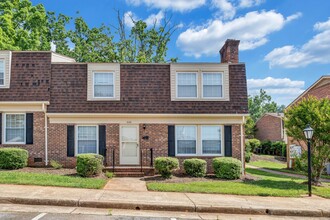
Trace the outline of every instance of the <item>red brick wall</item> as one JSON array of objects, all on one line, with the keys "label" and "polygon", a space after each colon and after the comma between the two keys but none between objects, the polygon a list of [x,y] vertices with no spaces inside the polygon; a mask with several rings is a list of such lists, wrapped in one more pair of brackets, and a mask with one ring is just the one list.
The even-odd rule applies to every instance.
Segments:
[{"label": "red brick wall", "polygon": [[280,118],[269,115],[264,115],[261,119],[257,121],[256,126],[258,130],[257,130],[256,134],[256,138],[262,141],[266,140],[275,141],[281,141],[283,140],[281,131],[282,123],[281,124],[282,119]]},{"label": "red brick wall", "polygon": [[[153,158],[164,156],[168,156],[168,124],[145,124],[147,128],[143,129],[143,124],[139,124],[140,148],[142,151],[142,158],[143,166],[150,166],[151,159],[150,148],[153,148]],[[48,135],[49,142],[48,143],[49,160],[57,160],[65,166],[68,167],[75,167],[75,158],[67,158],[67,142],[66,144],[67,137],[67,124],[49,124]],[[115,165],[120,166],[120,141],[119,132],[120,124],[106,124],[106,141],[107,155],[106,160],[107,166],[112,166],[112,161],[113,149],[115,149]],[[233,145],[233,157],[241,160],[241,147],[240,125],[232,125]],[[191,157],[177,157],[182,165],[183,160],[189,158],[198,158],[205,159],[208,163],[208,172],[212,172],[212,161],[213,157],[198,157],[195,156]],[[149,136],[149,140],[142,139],[143,136]]]},{"label": "red brick wall", "polygon": [[[0,147],[17,147],[22,148],[28,150],[29,154],[29,158],[28,163],[29,166],[44,166],[45,164],[45,135],[44,124],[45,126],[44,113],[42,112],[34,112],[33,115],[34,124],[33,129],[33,144],[29,145],[15,145],[1,144]],[[42,158],[42,162],[38,162],[34,163],[34,158]]]}]

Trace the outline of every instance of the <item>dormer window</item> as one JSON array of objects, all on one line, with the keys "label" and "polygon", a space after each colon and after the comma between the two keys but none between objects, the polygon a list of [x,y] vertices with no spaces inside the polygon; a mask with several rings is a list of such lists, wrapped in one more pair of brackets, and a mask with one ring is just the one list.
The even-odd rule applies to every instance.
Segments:
[{"label": "dormer window", "polygon": [[204,98],[221,98],[223,97],[222,84],[222,73],[202,73],[202,83],[203,87],[202,96]]},{"label": "dormer window", "polygon": [[197,98],[197,73],[178,73],[177,76],[177,97],[184,98]]},{"label": "dormer window", "polygon": [[5,65],[4,60],[1,60],[0,58],[0,86],[4,86],[4,82],[5,70]]},{"label": "dormer window", "polygon": [[94,98],[113,98],[114,96],[114,74],[109,72],[94,72],[93,80],[94,84]]}]

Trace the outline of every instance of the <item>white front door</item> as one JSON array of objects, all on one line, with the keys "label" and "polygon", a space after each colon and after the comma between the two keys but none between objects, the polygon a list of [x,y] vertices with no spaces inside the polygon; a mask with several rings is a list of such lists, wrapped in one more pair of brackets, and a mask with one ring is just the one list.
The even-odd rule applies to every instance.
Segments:
[{"label": "white front door", "polygon": [[125,165],[138,165],[139,163],[139,156],[140,152],[139,147],[139,126],[137,125],[122,125],[120,128],[120,164]]}]

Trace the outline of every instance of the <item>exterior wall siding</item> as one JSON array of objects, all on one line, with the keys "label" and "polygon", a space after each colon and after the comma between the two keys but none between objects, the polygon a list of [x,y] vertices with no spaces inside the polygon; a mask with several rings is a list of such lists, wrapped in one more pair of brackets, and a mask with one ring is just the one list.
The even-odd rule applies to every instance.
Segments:
[{"label": "exterior wall siding", "polygon": [[268,140],[273,141],[281,141],[283,140],[282,133],[282,119],[280,118],[269,115],[264,115],[256,124],[257,129],[258,129],[256,133],[256,138],[262,141]]},{"label": "exterior wall siding", "polygon": [[[146,129],[143,129],[143,124],[139,124],[139,137],[140,141],[139,145],[142,152],[142,165],[147,167],[151,165],[151,159],[150,148],[153,148],[153,158],[168,156],[168,124],[145,124]],[[76,157],[67,157],[67,135],[67,124],[49,124],[48,135],[49,142],[48,144],[49,160],[55,160],[61,163],[66,167],[75,167],[76,161]],[[120,166],[120,136],[119,132],[120,126],[119,124],[106,124],[106,147],[107,151],[106,162],[106,166],[112,167],[113,161],[113,149],[115,154],[115,166]],[[233,157],[241,160],[241,146],[240,125],[232,125],[232,136],[233,141],[232,145],[233,149]],[[177,172],[183,172],[183,168],[182,163],[184,159],[191,158],[200,158],[206,160],[208,164],[208,172],[213,172],[212,165],[212,160],[214,157],[197,156],[185,157],[180,156],[178,157],[182,169]],[[149,136],[148,140],[142,138],[145,136]]]},{"label": "exterior wall siding", "polygon": [[[33,115],[34,126],[33,127],[33,144],[24,144],[26,145],[18,144],[1,144],[0,147],[16,147],[24,149],[26,149],[29,153],[28,165],[31,166],[44,166],[45,164],[45,128],[44,130],[45,120],[44,113],[42,112],[34,112]],[[34,158],[42,158],[42,162],[34,162]]]}]

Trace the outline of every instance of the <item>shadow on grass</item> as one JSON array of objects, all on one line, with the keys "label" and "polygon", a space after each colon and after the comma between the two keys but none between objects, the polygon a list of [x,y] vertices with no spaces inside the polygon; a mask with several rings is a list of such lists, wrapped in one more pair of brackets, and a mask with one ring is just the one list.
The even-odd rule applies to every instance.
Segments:
[{"label": "shadow on grass", "polygon": [[254,169],[256,168],[246,168],[246,172],[253,175],[257,175],[259,176],[272,178],[283,179],[288,179],[301,180],[301,178],[295,177],[285,176],[287,175],[276,174],[260,170],[258,168]]}]

